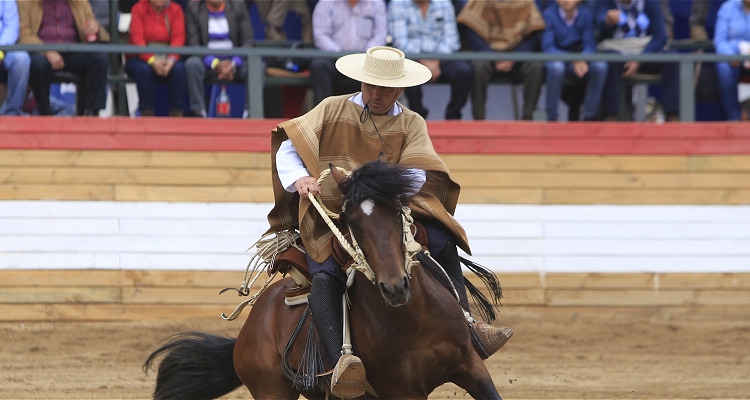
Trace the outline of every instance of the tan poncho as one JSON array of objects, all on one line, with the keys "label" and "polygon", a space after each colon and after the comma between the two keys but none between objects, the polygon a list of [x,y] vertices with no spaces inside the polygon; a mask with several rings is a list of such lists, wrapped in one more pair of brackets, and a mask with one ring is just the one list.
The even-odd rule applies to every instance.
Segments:
[{"label": "tan poncho", "polygon": [[488,42],[491,48],[497,51],[505,51],[514,49],[525,37],[534,32],[545,29],[545,23],[533,0],[510,0],[504,1],[482,0],[469,0],[457,17],[457,22],[467,26]]},{"label": "tan poncho", "polygon": [[[322,170],[329,168],[329,162],[349,171],[367,162],[377,159],[383,148],[373,125],[374,121],[381,136],[394,149],[391,155],[386,154],[388,162],[401,163],[428,171],[427,181],[420,192],[412,198],[411,208],[414,214],[437,219],[452,232],[459,247],[470,253],[465,231],[452,216],[458,199],[460,188],[451,178],[447,167],[435,152],[427,132],[425,121],[417,114],[405,108],[398,116],[370,116],[364,123],[360,123],[362,107],[348,100],[351,95],[327,98],[305,115],[280,124],[272,133],[272,171],[275,206],[268,216],[270,226],[269,233],[298,228],[307,251],[314,260],[322,262],[331,255],[329,244],[332,235],[328,227],[306,197],[302,198],[296,193],[289,193],[283,188],[278,176],[275,156],[282,142],[289,137],[311,176],[318,178]],[[332,212],[340,212],[343,199],[333,179],[328,177],[322,184],[322,201]]]}]

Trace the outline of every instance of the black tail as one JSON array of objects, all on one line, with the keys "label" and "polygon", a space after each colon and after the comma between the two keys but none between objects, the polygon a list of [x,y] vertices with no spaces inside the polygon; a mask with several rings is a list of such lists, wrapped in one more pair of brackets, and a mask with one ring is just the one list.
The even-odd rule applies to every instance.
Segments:
[{"label": "black tail", "polygon": [[500,305],[500,300],[502,297],[502,290],[499,281],[494,273],[485,267],[460,256],[460,261],[480,278],[480,279],[486,286],[489,292],[490,300],[475,286],[467,279],[464,280],[469,293],[481,318],[486,322],[490,323],[496,320],[496,315],[495,311]]},{"label": "black tail", "polygon": [[165,355],[158,367],[156,385],[153,396],[155,400],[164,399],[212,399],[220,397],[234,390],[242,384],[234,369],[233,360],[233,351],[236,339],[197,332],[186,332],[172,336],[168,343],[152,353],[144,363],[143,370],[147,373],[155,359],[161,355]]}]

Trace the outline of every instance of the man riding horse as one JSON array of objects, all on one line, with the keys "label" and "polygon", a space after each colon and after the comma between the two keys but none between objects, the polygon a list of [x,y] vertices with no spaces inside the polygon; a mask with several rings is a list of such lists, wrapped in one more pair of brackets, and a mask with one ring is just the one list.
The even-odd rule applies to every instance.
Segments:
[{"label": "man riding horse", "polygon": [[394,47],[371,47],[366,53],[347,55],[337,60],[336,67],[342,74],[361,82],[361,92],[351,95],[329,97],[305,115],[280,124],[272,133],[274,208],[269,215],[270,233],[298,228],[305,247],[312,283],[308,300],[314,323],[322,345],[326,370],[332,369],[331,394],[348,399],[365,393],[366,378],[362,361],[354,355],[342,356],[343,324],[341,298],[346,288],[346,276],[332,254],[331,245],[332,233],[309,200],[308,193],[319,194],[326,207],[336,213],[342,210],[342,197],[330,179],[319,186],[317,178],[332,163],[349,171],[383,154],[387,162],[407,164],[422,184],[411,199],[410,207],[416,219],[423,223],[428,239],[428,250],[450,277],[460,297],[459,302],[471,327],[473,343],[480,356],[485,359],[501,348],[513,334],[509,328],[497,328],[481,321],[476,321],[468,314],[469,304],[456,246],[470,254],[465,231],[453,216],[461,187],[451,179],[447,166],[434,151],[424,118],[397,102],[405,87],[418,86],[430,80],[431,74],[428,68],[404,57],[404,53]]}]

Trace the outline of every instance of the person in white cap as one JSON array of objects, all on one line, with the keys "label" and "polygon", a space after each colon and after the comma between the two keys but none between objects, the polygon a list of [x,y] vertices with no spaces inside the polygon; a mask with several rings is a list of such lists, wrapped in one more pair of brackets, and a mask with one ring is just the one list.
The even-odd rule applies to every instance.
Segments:
[{"label": "person in white cap", "polygon": [[[378,46],[368,49],[366,53],[343,56],[337,60],[336,67],[342,74],[361,82],[361,93],[329,97],[305,115],[280,124],[272,133],[272,169],[275,205],[268,218],[273,233],[298,228],[306,250],[312,282],[308,302],[322,346],[325,368],[332,369],[331,393],[337,397],[350,398],[365,394],[366,374],[361,360],[354,355],[340,356],[343,343],[341,297],[344,292],[346,277],[332,255],[330,244],[332,233],[307,198],[307,193],[333,193],[322,197],[325,206],[333,212],[341,212],[342,200],[332,179],[323,181],[323,189],[317,182],[320,172],[329,168],[329,162],[349,170],[376,159],[382,153],[388,162],[408,164],[424,185],[412,198],[410,206],[415,217],[423,223],[428,237],[430,252],[449,274],[462,298],[461,305],[468,312],[469,306],[456,246],[470,253],[465,231],[452,216],[458,199],[460,188],[451,178],[447,167],[434,150],[423,118],[397,102],[405,87],[420,85],[431,79],[431,73],[427,67],[404,57],[404,53],[396,48]],[[496,328],[484,322],[471,320],[474,345],[481,357],[487,358],[505,344],[512,335],[510,328]]]}]

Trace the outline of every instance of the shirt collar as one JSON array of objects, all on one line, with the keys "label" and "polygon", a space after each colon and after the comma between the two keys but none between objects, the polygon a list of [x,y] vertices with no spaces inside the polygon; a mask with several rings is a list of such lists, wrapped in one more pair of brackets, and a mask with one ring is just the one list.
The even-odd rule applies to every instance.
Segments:
[{"label": "shirt collar", "polygon": [[[364,108],[365,105],[362,98],[362,92],[359,92],[358,94],[351,96],[348,100]],[[384,115],[396,116],[400,114],[403,110],[398,103],[394,103],[394,106]]]},{"label": "shirt collar", "polygon": [[572,18],[569,20],[567,19],[567,15],[565,11],[560,7],[558,7],[558,11],[563,21],[569,27],[573,25],[575,21],[579,14],[579,10],[580,9],[576,8]]}]

